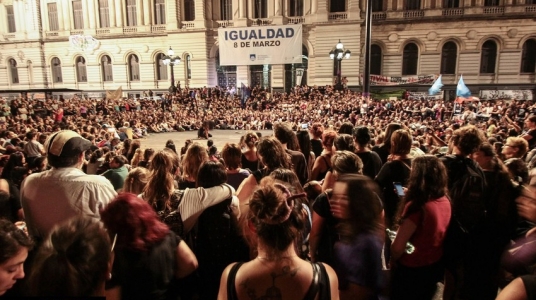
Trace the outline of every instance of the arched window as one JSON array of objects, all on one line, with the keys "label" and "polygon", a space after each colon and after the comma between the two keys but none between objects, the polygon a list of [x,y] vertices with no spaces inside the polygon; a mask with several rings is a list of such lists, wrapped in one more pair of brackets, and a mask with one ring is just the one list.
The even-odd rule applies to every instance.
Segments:
[{"label": "arched window", "polygon": [[402,75],[417,75],[418,60],[419,52],[417,45],[413,43],[409,43],[404,47],[403,54],[402,71]]},{"label": "arched window", "polygon": [[289,3],[289,16],[303,16],[303,6],[304,8],[303,0],[290,0]]},{"label": "arched window", "polygon": [[536,40],[532,39],[529,39],[524,43],[522,52],[521,69],[521,73],[535,73],[536,71]]},{"label": "arched window", "polygon": [[14,84],[18,84],[19,82],[19,78],[18,74],[17,63],[15,60],[16,59],[9,59],[8,63],[9,71],[11,79],[11,83]]},{"label": "arched window", "polygon": [[482,45],[481,60],[480,73],[485,74],[490,74],[495,73],[496,69],[497,48],[497,44],[493,41],[492,40],[488,40]]},{"label": "arched window", "polygon": [[168,79],[167,72],[167,67],[164,63],[164,56],[166,56],[162,53],[160,53],[156,55],[155,64],[156,76],[157,80],[166,80]]},{"label": "arched window", "polygon": [[101,69],[103,81],[113,81],[113,67],[112,62],[109,56],[105,55],[101,58]]},{"label": "arched window", "polygon": [[266,0],[254,0],[254,19],[268,18],[268,1]]},{"label": "arched window", "polygon": [[54,57],[51,61],[52,80],[53,80],[54,83],[59,83],[63,82],[62,79],[62,71],[61,62],[58,57]]},{"label": "arched window", "polygon": [[138,58],[136,55],[132,54],[133,55],[130,55],[128,60],[129,70],[129,77],[130,81],[139,81],[140,79],[139,59]]},{"label": "arched window", "polygon": [[184,0],[184,21],[194,21],[195,19],[195,0]]},{"label": "arched window", "polygon": [[188,53],[188,55],[186,55],[186,65],[185,63],[186,71],[186,77],[188,80],[191,79],[191,73],[192,69],[191,64],[191,57]]},{"label": "arched window", "polygon": [[346,10],[346,0],[330,0],[330,8],[329,12],[331,13],[340,12],[345,12]]},{"label": "arched window", "polygon": [[457,60],[457,45],[453,42],[448,42],[443,45],[442,49],[441,58],[441,64],[440,73],[443,74],[455,74],[456,72]]},{"label": "arched window", "polygon": [[382,51],[381,46],[373,44],[375,45],[371,45],[370,60],[370,74],[375,75],[381,75],[382,63]]},{"label": "arched window", "polygon": [[75,62],[76,64],[76,68],[77,82],[87,82],[87,77],[86,62],[84,58],[80,56],[79,58],[78,56]]}]

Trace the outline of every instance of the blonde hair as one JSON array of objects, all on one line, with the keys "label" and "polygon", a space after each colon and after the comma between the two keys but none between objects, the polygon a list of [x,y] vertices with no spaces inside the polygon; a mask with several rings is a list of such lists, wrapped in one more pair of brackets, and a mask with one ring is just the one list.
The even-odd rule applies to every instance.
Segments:
[{"label": "blonde hair", "polygon": [[141,194],[148,182],[149,176],[149,170],[141,167],[136,167],[138,168],[134,168],[130,171],[125,179],[124,187],[123,188],[123,192],[128,192],[137,195]]},{"label": "blonde hair", "polygon": [[196,179],[200,166],[205,162],[209,160],[208,153],[206,147],[196,142],[192,143],[186,152],[182,160],[183,171],[184,175],[194,180]]},{"label": "blonde hair", "polygon": [[137,148],[135,151],[134,155],[130,163],[132,167],[137,167],[139,163],[142,159],[143,155],[142,154],[142,150],[141,148]]}]

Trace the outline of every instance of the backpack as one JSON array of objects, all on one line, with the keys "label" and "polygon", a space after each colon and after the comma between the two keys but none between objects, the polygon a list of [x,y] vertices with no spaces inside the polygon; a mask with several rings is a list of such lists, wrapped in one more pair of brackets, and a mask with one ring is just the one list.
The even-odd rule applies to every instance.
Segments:
[{"label": "backpack", "polygon": [[485,194],[486,182],[483,172],[477,164],[472,160],[468,158],[464,158],[457,156],[445,156],[449,178],[449,196],[452,206],[452,217],[451,224],[456,226],[463,232],[469,234],[479,228],[484,224],[487,216],[487,207],[484,195]]}]

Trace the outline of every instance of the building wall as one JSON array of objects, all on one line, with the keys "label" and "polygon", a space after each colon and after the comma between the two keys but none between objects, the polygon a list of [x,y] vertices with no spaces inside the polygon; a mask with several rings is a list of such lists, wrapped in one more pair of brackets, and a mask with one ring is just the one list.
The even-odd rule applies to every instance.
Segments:
[{"label": "building wall", "polygon": [[[80,89],[88,92],[114,89],[122,85],[123,91],[167,90],[171,80],[155,80],[155,56],[161,52],[165,54],[170,46],[184,61],[175,68],[175,80],[193,87],[217,86],[216,55],[218,48],[217,31],[219,27],[237,27],[266,25],[303,24],[303,43],[309,51],[307,82],[311,85],[324,85],[333,83],[333,62],[327,55],[339,40],[352,52],[351,58],[342,62],[342,74],[347,77],[349,86],[359,86],[364,63],[364,22],[365,0],[346,0],[346,12],[331,13],[331,0],[303,0],[304,16],[288,17],[289,5],[294,0],[268,1],[268,19],[253,19],[253,0],[232,0],[232,20],[220,20],[220,0],[195,0],[194,21],[185,21],[184,0],[165,0],[166,24],[154,24],[155,0],[137,0],[137,26],[126,26],[127,10],[125,1],[109,0],[110,28],[102,28],[99,16],[99,0],[83,0],[83,29],[74,29],[72,1],[48,0],[0,0],[0,90],[20,90],[50,88]],[[526,5],[514,0],[505,0],[502,6],[484,7],[483,0],[460,0],[460,8],[444,9],[440,0],[422,0],[420,10],[404,10],[405,0],[384,1],[383,11],[373,12],[372,42],[382,47],[382,76],[402,76],[402,55],[405,44],[415,42],[419,48],[418,75],[440,74],[441,46],[448,41],[454,41],[458,47],[456,74],[443,76],[443,83],[454,85],[462,74],[466,83],[472,85],[524,85],[535,84],[535,74],[520,74],[520,66],[523,44],[527,39],[536,38],[536,5]],[[489,39],[496,41],[498,45],[497,72],[493,74],[479,74],[482,43]],[[89,35],[98,40],[96,49],[83,51],[70,45],[69,37],[76,34]],[[140,81],[128,82],[127,58],[129,54],[138,55],[140,62]],[[100,58],[109,54],[113,63],[113,82],[102,82]],[[75,57],[83,55],[87,63],[88,83],[76,82]],[[271,86],[276,89],[283,88],[285,81],[284,65],[272,66]],[[61,59],[63,83],[53,83],[50,63],[53,56]],[[51,32],[47,6],[50,3],[56,3],[58,11],[58,30]],[[12,85],[7,61],[12,58],[16,60],[20,81]],[[8,32],[6,8],[13,5],[17,31],[13,33]],[[237,66],[237,83],[249,84],[249,67]],[[192,79],[186,80],[185,56],[191,55]]]}]

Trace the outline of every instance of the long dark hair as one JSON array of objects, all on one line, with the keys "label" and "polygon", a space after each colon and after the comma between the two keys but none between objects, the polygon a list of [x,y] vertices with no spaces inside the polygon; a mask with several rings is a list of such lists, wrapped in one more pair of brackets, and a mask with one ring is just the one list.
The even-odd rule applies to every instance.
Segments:
[{"label": "long dark hair", "polygon": [[367,176],[355,174],[346,174],[339,177],[336,183],[342,183],[346,184],[346,193],[349,203],[350,218],[341,221],[338,226],[338,230],[342,241],[347,242],[351,241],[357,235],[361,233],[372,233],[376,231],[380,228],[380,219],[382,208],[381,198],[379,196],[381,192],[377,184]]},{"label": "long dark hair", "polygon": [[[411,214],[421,210],[425,203],[431,200],[437,199],[446,195],[448,190],[448,178],[446,169],[443,163],[435,156],[429,155],[417,157],[412,161],[412,166],[408,182],[408,186],[405,201],[400,203],[398,215],[398,221],[405,218]],[[410,204],[402,216],[403,209],[408,203]]]}]

